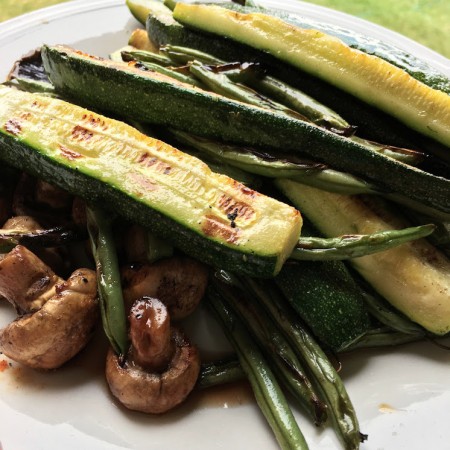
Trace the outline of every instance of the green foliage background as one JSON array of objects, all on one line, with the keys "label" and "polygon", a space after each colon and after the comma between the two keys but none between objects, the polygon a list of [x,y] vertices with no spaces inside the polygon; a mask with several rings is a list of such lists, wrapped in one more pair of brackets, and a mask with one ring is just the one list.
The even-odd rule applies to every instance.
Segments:
[{"label": "green foliage background", "polygon": [[[346,12],[392,29],[405,35],[429,47],[450,58],[450,0],[319,0],[310,0],[311,3],[329,7]],[[25,13],[29,11],[63,2],[59,0],[0,0],[0,21]]]}]

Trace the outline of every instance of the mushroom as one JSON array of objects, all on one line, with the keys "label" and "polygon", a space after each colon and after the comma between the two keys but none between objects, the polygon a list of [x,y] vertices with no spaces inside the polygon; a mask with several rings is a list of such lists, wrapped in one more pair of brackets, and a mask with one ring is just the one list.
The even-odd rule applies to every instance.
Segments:
[{"label": "mushroom", "polygon": [[16,309],[19,314],[31,312],[39,310],[56,292],[56,285],[64,280],[58,276],[39,258],[24,246],[18,245],[0,260],[0,295],[8,300]]},{"label": "mushroom", "polygon": [[157,299],[149,297],[144,297],[134,302],[129,315],[131,344],[130,349],[124,361],[110,349],[107,355],[106,368],[106,377],[112,394],[126,407],[132,410],[153,414],[160,414],[168,411],[183,402],[195,386],[200,370],[200,360],[198,350],[192,345],[179,328],[170,326],[170,318],[165,305]]},{"label": "mushroom", "polygon": [[144,296],[155,297],[159,299],[168,307],[171,319],[177,321],[186,317],[194,311],[204,294],[207,285],[208,275],[208,267],[192,258],[177,256],[163,259],[154,263],[133,264],[124,268],[122,272],[122,280],[124,300],[128,310],[136,299]]},{"label": "mushroom", "polygon": [[0,263],[0,294],[10,301],[22,315],[0,331],[0,350],[8,357],[20,363],[36,369],[54,369],[59,367],[78,353],[89,341],[98,318],[98,306],[96,276],[94,271],[87,269],[78,269],[65,281],[60,278],[31,252],[22,246],[16,246]]}]

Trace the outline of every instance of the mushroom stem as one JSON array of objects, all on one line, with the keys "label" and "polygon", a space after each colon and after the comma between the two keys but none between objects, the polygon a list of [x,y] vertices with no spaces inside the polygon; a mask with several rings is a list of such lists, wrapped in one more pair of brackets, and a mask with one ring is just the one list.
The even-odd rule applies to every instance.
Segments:
[{"label": "mushroom stem", "polygon": [[149,297],[143,297],[135,302],[130,312],[129,318],[130,326],[130,337],[132,344],[134,361],[142,367],[153,372],[163,372],[168,365],[175,351],[174,344],[171,340],[170,318],[166,307],[160,300]]}]

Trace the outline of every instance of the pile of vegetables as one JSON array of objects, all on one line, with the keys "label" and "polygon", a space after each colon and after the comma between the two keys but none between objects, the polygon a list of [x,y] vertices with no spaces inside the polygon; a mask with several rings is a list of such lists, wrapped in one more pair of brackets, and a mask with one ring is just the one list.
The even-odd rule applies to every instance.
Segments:
[{"label": "pile of vegetables", "polygon": [[[38,258],[26,252],[90,239],[91,257],[95,266],[102,324],[111,346],[107,361],[107,378],[113,395],[130,409],[158,414],[181,403],[191,390],[247,378],[281,448],[307,449],[307,444],[286,400],[286,394],[307,412],[318,427],[331,422],[345,449],[356,449],[367,437],[360,431],[355,409],[328,355],[363,347],[391,345],[444,336],[450,332],[450,157],[450,80],[423,62],[395,48],[349,31],[252,4],[240,5],[231,2],[186,4],[168,0],[127,0],[130,11],[145,28],[136,29],[126,46],[105,59],[65,46],[47,46],[19,61],[0,90],[0,159],[8,165],[51,183],[85,204],[83,217],[29,230],[6,227],[0,231],[1,267],[12,267],[10,260]],[[130,288],[133,279],[172,270],[176,252],[203,262],[193,276],[199,284],[197,295],[217,318],[235,350],[234,359],[200,364],[195,347],[170,323],[181,318],[155,288]],[[117,242],[124,222],[145,231],[146,240],[134,245],[145,252],[127,259],[146,268],[123,270],[122,251]],[[38,291],[39,304],[23,304],[2,283],[0,271],[0,294],[15,305],[20,315],[38,314],[62,289]],[[1,351],[14,359],[16,348],[8,350],[11,331],[0,330]],[[14,182],[16,172],[8,167],[1,187],[6,196]],[[155,369],[163,381],[164,401],[152,395],[158,390],[151,374]],[[141,323],[157,321],[159,342]],[[41,273],[55,275],[37,261]],[[20,362],[40,360],[27,354]],[[65,356],[52,367],[59,366],[72,356]],[[89,336],[94,312],[84,334]],[[127,371],[137,371],[131,382]],[[174,368],[184,375],[181,383]]]}]

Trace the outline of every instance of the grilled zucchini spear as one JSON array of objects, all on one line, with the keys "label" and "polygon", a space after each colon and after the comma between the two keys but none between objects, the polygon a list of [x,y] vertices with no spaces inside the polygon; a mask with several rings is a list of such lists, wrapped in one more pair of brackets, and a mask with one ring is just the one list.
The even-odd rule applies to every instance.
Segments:
[{"label": "grilled zucchini spear", "polygon": [[61,100],[24,92],[2,86],[0,90],[0,158],[10,164],[56,184],[69,191],[117,212],[127,218],[150,228],[184,251],[212,265],[217,265],[256,276],[270,276],[277,273],[297,242],[302,224],[300,213],[292,207],[256,192],[228,177],[211,172],[206,164],[160,141],[146,136],[129,126]]}]

